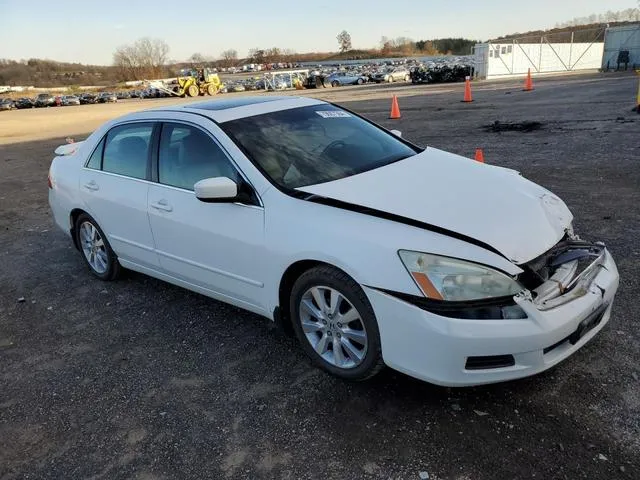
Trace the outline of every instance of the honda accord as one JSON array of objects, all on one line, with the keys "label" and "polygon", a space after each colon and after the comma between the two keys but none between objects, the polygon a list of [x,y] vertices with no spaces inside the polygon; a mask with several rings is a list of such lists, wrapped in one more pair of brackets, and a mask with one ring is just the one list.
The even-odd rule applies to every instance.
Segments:
[{"label": "honda accord", "polygon": [[262,315],[295,333],[305,353],[321,368],[344,379],[361,380],[374,376],[384,365],[426,381],[446,386],[467,386],[515,379],[542,372],[570,356],[596,335],[608,322],[619,280],[615,263],[604,244],[580,239],[572,228],[572,214],[560,198],[509,169],[483,164],[430,147],[420,147],[346,109],[316,99],[272,96],[209,101],[134,113],[106,123],[84,141],[58,146],[49,173],[49,200],[56,224],[70,236],[92,274],[105,281],[115,280],[122,268],[134,270]]}]

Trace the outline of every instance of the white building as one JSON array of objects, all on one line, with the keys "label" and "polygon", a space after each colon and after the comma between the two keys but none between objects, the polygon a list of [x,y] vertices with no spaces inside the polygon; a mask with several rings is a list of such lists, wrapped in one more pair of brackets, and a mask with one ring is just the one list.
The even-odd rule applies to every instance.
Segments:
[{"label": "white building", "polygon": [[475,73],[476,77],[484,79],[516,77],[526,75],[529,69],[534,74],[569,72],[583,70],[595,70],[601,68],[604,49],[604,43],[600,42],[584,43],[565,42],[561,43],[552,43],[545,37],[541,37],[538,43],[526,43],[515,40],[498,43],[490,42],[476,45],[474,49]]},{"label": "white building", "polygon": [[630,68],[640,68],[640,23],[607,28],[602,27],[588,31],[580,31],[582,37],[593,38],[590,42],[574,42],[574,32],[554,33],[536,38],[531,37],[511,40],[507,40],[477,44],[474,48],[475,76],[483,79],[517,77],[526,75],[529,68],[533,74],[572,72],[583,70],[616,69],[620,52],[628,52]]}]

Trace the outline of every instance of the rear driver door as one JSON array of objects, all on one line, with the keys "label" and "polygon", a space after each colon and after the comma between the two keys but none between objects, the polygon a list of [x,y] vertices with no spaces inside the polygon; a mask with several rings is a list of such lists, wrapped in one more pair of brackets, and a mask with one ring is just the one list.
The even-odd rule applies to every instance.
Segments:
[{"label": "rear driver door", "polygon": [[147,198],[149,186],[151,151],[156,123],[152,122],[133,122],[113,127],[99,143],[80,174],[79,189],[85,210],[95,219],[106,235],[112,248],[124,265],[128,262],[157,270],[159,266],[147,213]]}]

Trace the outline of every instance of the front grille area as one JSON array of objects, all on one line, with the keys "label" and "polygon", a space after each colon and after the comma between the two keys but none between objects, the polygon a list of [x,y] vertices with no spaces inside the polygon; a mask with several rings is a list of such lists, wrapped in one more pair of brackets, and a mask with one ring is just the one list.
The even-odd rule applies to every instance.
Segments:
[{"label": "front grille area", "polygon": [[[580,290],[574,288],[578,285],[585,286],[589,284],[598,272],[605,258],[605,246],[601,243],[591,243],[566,237],[549,250],[535,259],[519,266],[524,270],[518,277],[519,282],[531,292],[535,304],[542,309],[548,309],[566,302],[579,295]],[[575,290],[577,294],[566,295]]]},{"label": "front grille area", "polygon": [[574,240],[565,236],[562,240],[549,250],[538,257],[520,266],[524,271],[518,278],[522,285],[530,290],[534,290],[551,278],[559,267],[566,263],[577,260],[580,264],[575,275],[579,275],[594,260],[600,256],[605,248],[603,244],[587,242],[580,240]]},{"label": "front grille area", "polygon": [[495,356],[480,356],[468,357],[466,362],[465,369],[468,370],[481,370],[501,368],[515,366],[515,360],[513,355],[497,355]]}]

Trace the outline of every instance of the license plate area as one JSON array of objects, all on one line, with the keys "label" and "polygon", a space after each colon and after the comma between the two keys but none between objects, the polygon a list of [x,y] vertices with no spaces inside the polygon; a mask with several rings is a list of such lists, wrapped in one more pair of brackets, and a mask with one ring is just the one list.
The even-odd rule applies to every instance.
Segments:
[{"label": "license plate area", "polygon": [[574,345],[590,331],[597,327],[601,322],[608,308],[609,304],[603,304],[596,310],[583,320],[580,323],[577,328],[573,333],[552,345],[544,348],[543,353],[545,355],[551,352],[562,345],[566,344],[568,342],[572,345]]},{"label": "license plate area", "polygon": [[601,306],[581,322],[575,332],[569,336],[569,340],[572,345],[574,345],[583,337],[590,331],[592,330],[600,324],[609,305],[608,304],[604,304]]}]

